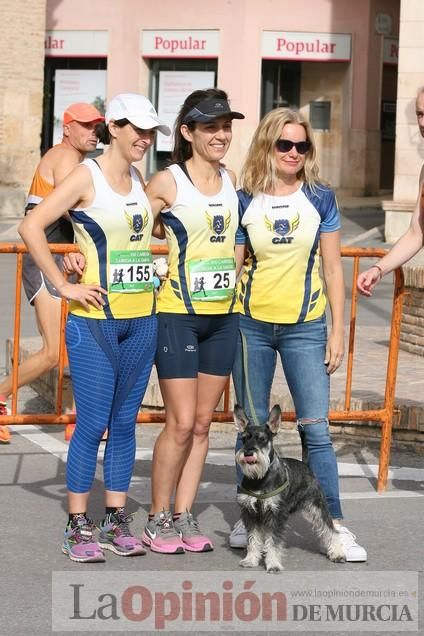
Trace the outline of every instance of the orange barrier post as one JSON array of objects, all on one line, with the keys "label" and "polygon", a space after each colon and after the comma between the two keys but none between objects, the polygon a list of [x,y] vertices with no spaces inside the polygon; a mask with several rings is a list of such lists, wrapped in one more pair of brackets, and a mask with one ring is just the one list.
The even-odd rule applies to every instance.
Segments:
[{"label": "orange barrier post", "polygon": [[[352,380],[354,358],[358,295],[356,288],[356,280],[359,270],[360,258],[379,258],[386,254],[387,250],[368,248],[342,248],[342,258],[353,258],[352,293],[350,311],[344,409],[339,411],[330,411],[328,419],[332,422],[381,422],[381,440],[377,489],[379,493],[386,488],[387,482],[392,434],[392,424],[394,411],[396,379],[402,308],[404,296],[404,285],[402,268],[395,270],[390,338],[386,372],[384,399],[381,408],[365,410],[351,410]],[[15,300],[15,310],[12,381],[13,385],[11,415],[2,417],[2,424],[70,424],[75,422],[75,413],[63,414],[63,373],[66,357],[64,337],[67,308],[66,300],[62,300],[60,354],[59,352],[58,391],[55,413],[33,414],[17,414],[17,395],[19,350],[22,266],[22,255],[27,251],[24,244],[12,243],[0,243],[0,253],[17,253]],[[230,410],[230,385],[228,381],[224,392],[223,409],[214,413],[214,422],[232,422],[232,414]],[[137,423],[160,423],[165,421],[165,412],[144,411],[138,413]],[[78,252],[78,247],[74,245],[55,244],[50,246],[52,253]],[[152,252],[156,255],[166,255],[168,251],[166,245],[152,245]],[[296,421],[296,415],[292,411],[281,414],[284,421]]]},{"label": "orange barrier post", "polygon": [[17,255],[17,262],[15,288],[15,305],[14,328],[13,362],[12,371],[12,416],[16,416],[17,412],[17,397],[18,377],[19,355],[20,326],[21,314],[22,271],[23,261],[22,252]]}]

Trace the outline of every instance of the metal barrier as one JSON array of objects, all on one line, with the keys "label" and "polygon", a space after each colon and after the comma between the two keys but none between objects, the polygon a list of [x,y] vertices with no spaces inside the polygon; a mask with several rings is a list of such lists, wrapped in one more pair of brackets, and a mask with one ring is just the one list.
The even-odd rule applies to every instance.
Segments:
[{"label": "metal barrier", "polygon": [[[386,379],[384,401],[381,408],[369,410],[351,410],[353,359],[354,355],[358,292],[356,288],[356,281],[359,271],[359,262],[361,258],[380,258],[386,254],[387,250],[371,248],[351,248],[343,247],[341,253],[344,258],[353,258],[352,291],[350,319],[348,338],[347,367],[345,389],[344,410],[330,411],[328,419],[332,422],[381,422],[382,426],[377,491],[381,492],[386,488],[387,482],[392,434],[397,366],[399,349],[400,328],[404,291],[403,273],[401,268],[395,269],[390,339],[386,371]],[[75,414],[62,414],[63,374],[66,357],[64,335],[67,312],[67,302],[62,299],[61,330],[58,373],[58,387],[55,413],[35,414],[17,414],[18,363],[19,356],[22,260],[23,255],[27,250],[23,243],[0,243],[0,253],[13,253],[17,254],[12,383],[12,404],[11,415],[1,417],[1,424],[66,424],[75,422]],[[229,410],[230,397],[228,381],[224,394],[223,411],[215,411],[213,421],[220,422],[232,422],[232,414]],[[165,411],[139,412],[137,423],[160,423],[165,421]],[[50,244],[52,253],[65,253],[80,251],[76,245]],[[166,255],[168,251],[165,245],[151,245],[154,255]],[[282,417],[284,421],[296,421],[296,413],[285,411]]]}]

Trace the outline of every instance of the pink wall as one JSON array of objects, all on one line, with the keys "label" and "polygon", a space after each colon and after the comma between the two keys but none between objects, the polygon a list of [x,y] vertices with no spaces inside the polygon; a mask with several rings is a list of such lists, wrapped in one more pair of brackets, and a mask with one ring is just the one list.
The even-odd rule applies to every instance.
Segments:
[{"label": "pink wall", "polygon": [[132,0],[47,0],[47,29],[91,29],[108,30],[110,34],[110,55],[108,63],[108,96],[127,90],[135,90],[139,84],[141,63],[140,56],[139,35],[142,28],[173,29],[221,29],[221,38],[218,85],[229,91],[234,102],[242,104],[248,117],[257,120],[260,94],[261,31],[266,30],[277,30],[352,33],[352,128],[364,128],[370,115],[368,107],[368,92],[372,95],[371,103],[375,103],[375,93],[378,82],[369,80],[378,78],[381,62],[379,57],[380,37],[374,34],[374,16],[378,11],[392,15],[395,37],[398,31],[399,0],[363,0],[356,2],[349,0],[297,0],[295,4],[290,0],[217,0],[213,3],[200,3],[196,0],[185,0],[181,3],[170,0],[162,0],[156,3]]},{"label": "pink wall", "polygon": [[[352,56],[346,81],[348,100],[343,126],[357,141],[350,139],[344,149],[345,175],[349,175],[350,144],[354,142],[359,150],[359,161],[366,148],[371,147],[373,153],[364,164],[364,174],[369,173],[367,162],[375,163],[375,152],[379,156],[379,128],[382,62],[382,36],[375,34],[375,15],[380,12],[391,15],[393,26],[391,37],[398,37],[400,0],[295,0],[217,0],[210,2],[163,0],[156,1],[121,0],[47,0],[47,29],[66,30],[105,30],[109,32],[109,48],[107,82],[108,98],[122,91],[148,91],[148,68],[141,56],[140,35],[143,29],[215,29],[220,31],[217,85],[228,92],[234,107],[244,111],[246,118],[236,135],[228,158],[240,162],[259,119],[261,78],[261,36],[263,31],[298,31],[332,33],[347,33],[352,35]],[[365,187],[366,176],[360,176],[359,180]]]}]

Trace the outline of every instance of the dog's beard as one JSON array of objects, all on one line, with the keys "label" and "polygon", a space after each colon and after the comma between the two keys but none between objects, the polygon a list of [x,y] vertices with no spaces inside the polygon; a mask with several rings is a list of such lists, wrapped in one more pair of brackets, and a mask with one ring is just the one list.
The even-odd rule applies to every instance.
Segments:
[{"label": "dog's beard", "polygon": [[269,454],[264,450],[259,450],[255,451],[254,456],[256,458],[256,462],[246,462],[244,454],[244,450],[242,447],[236,454],[235,458],[243,473],[248,479],[262,479],[268,471],[271,464]]}]

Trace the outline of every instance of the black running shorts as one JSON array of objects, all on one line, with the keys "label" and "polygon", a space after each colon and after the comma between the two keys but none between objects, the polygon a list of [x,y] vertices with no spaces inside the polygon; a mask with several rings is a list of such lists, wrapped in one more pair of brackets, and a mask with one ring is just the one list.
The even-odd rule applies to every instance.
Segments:
[{"label": "black running shorts", "polygon": [[233,365],[237,340],[239,321],[239,314],[205,315],[188,315],[168,313],[158,313],[158,345],[156,357],[156,366],[159,379],[190,378],[197,378],[198,372],[219,376],[226,376],[231,373]]}]

